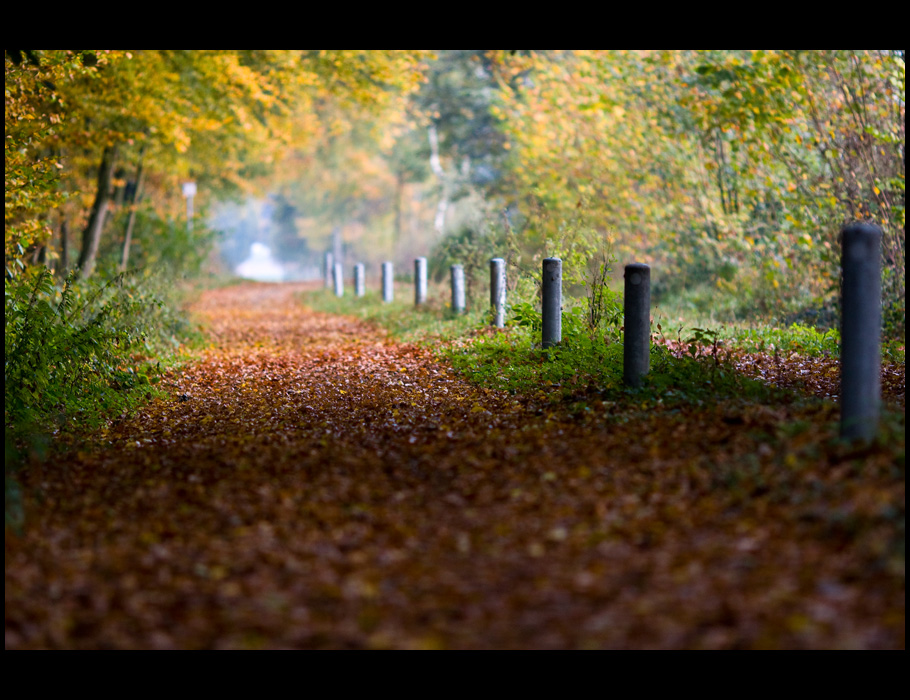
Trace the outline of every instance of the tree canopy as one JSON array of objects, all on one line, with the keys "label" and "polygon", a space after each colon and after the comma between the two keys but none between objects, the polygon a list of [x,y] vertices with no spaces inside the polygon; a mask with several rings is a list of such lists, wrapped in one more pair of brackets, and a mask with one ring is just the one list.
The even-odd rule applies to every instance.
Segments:
[{"label": "tree canopy", "polygon": [[[283,203],[274,243],[288,255],[313,255],[342,240],[355,257],[373,262],[474,246],[485,255],[508,246],[510,262],[531,270],[543,255],[563,255],[570,270],[582,271],[595,250],[611,245],[617,255],[660,265],[656,291],[667,295],[699,285],[742,297],[742,307],[772,313],[803,304],[829,304],[838,280],[837,232],[850,220],[872,221],[884,229],[885,294],[896,318],[904,307],[904,51],[290,51],[8,51],[6,55],[6,275],[42,258],[53,264],[66,254],[66,238],[47,248],[62,222],[83,235],[80,263],[92,257],[92,221],[102,230],[138,208],[163,231],[183,216],[182,181],[198,182],[199,209],[242,193],[271,194]],[[123,247],[126,225],[101,238],[101,249]],[[148,234],[142,252],[154,249],[158,234]]]},{"label": "tree canopy", "polygon": [[289,172],[311,157],[320,141],[347,130],[349,113],[378,121],[420,82],[424,52],[295,51],[29,51],[25,62],[19,52],[6,52],[6,236],[7,276],[13,273],[31,250],[45,246],[51,237],[51,211],[72,209],[73,226],[87,226],[91,201],[99,199],[99,161],[114,174],[100,199],[118,201],[114,188],[126,186],[117,173],[142,158],[147,175],[147,200],[159,217],[176,216],[182,204],[180,181],[197,180],[199,192],[212,198],[261,188],[265,176]]}]

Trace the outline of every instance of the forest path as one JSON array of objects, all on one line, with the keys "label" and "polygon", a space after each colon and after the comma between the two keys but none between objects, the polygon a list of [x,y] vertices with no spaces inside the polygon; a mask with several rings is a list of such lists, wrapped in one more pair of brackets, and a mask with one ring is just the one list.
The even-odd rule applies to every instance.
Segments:
[{"label": "forest path", "polygon": [[903,514],[903,483],[886,459],[866,454],[860,481],[853,462],[823,463],[813,472],[788,468],[799,454],[801,434],[782,430],[789,422],[831,418],[756,405],[643,414],[603,427],[539,413],[515,397],[468,384],[418,346],[395,343],[362,322],[308,311],[295,296],[308,285],[251,283],[206,292],[194,309],[211,329],[212,346],[177,378],[173,400],[156,400],[135,416],[100,434],[93,447],[24,474],[26,491],[42,499],[29,508],[23,536],[6,535],[6,648],[755,648],[904,647],[904,604],[903,533],[890,510]]}]

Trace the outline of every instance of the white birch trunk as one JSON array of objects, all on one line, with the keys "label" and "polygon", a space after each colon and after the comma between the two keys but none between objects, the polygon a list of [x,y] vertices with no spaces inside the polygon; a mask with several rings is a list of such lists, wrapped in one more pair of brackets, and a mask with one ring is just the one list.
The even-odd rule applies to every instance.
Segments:
[{"label": "white birch trunk", "polygon": [[435,125],[431,124],[428,128],[428,135],[431,154],[430,157],[430,166],[432,171],[440,181],[442,185],[442,195],[438,205],[434,219],[434,229],[438,238],[441,238],[444,232],[445,218],[448,206],[449,190],[448,182],[441,164],[439,153],[438,136]]}]

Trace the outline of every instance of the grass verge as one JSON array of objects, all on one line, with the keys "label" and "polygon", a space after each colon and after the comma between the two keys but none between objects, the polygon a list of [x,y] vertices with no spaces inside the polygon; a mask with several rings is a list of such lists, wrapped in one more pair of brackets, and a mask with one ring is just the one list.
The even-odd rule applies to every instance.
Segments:
[{"label": "grass verge", "polygon": [[[378,293],[368,293],[363,297],[345,296],[339,298],[326,289],[303,294],[303,302],[315,310],[352,316],[378,324],[398,340],[427,344],[461,374],[480,385],[563,405],[573,414],[597,409],[604,403],[635,406],[660,405],[668,408],[697,405],[735,398],[766,401],[799,400],[798,396],[742,375],[721,360],[721,356],[671,351],[666,345],[652,344],[649,372],[640,388],[632,389],[623,384],[623,350],[621,332],[615,327],[588,331],[580,308],[563,311],[563,341],[559,347],[546,350],[540,349],[539,322],[524,304],[521,314],[509,313],[506,329],[490,328],[486,311],[477,310],[456,317],[440,296],[417,309],[399,288],[397,301],[383,303]],[[697,329],[700,342],[708,339],[703,329]],[[681,328],[681,339],[689,338]]]}]

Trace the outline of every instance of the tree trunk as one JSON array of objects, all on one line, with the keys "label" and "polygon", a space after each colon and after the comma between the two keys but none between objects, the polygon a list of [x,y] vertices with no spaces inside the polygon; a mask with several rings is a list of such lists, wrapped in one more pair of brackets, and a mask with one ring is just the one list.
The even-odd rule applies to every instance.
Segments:
[{"label": "tree trunk", "polygon": [[41,245],[34,248],[31,257],[31,261],[33,265],[42,264],[46,263],[46,245]]},{"label": "tree trunk", "polygon": [[342,230],[340,226],[335,226],[332,230],[332,246],[334,263],[343,264],[343,251]]},{"label": "tree trunk", "polygon": [[99,167],[96,195],[88,223],[82,235],[82,244],[78,264],[81,276],[85,278],[90,277],[94,270],[102,230],[108,207],[108,200],[116,155],[116,146],[106,146],[103,152],[101,163]]},{"label": "tree trunk", "polygon": [[140,152],[135,181],[135,186],[129,203],[130,211],[126,228],[125,233],[120,270],[122,272],[126,270],[128,262],[130,250],[132,235],[135,222],[137,205],[140,199],[144,173],[143,165],[144,147]]},{"label": "tree trunk", "polygon": [[402,216],[402,203],[404,184],[404,173],[399,170],[396,174],[395,207],[394,210],[394,237],[392,249],[394,255],[397,251],[401,240]]},{"label": "tree trunk", "polygon": [[442,185],[442,193],[434,219],[434,229],[439,239],[444,234],[445,217],[449,202],[448,182],[441,164],[439,153],[438,135],[435,125],[431,124],[428,128],[428,137],[431,151],[430,160],[431,169],[440,181]]},{"label": "tree trunk", "polygon": [[61,213],[60,231],[61,245],[60,257],[59,264],[60,268],[58,273],[61,277],[66,275],[69,263],[68,224],[65,214]]},{"label": "tree trunk", "polygon": [[125,203],[126,195],[126,187],[124,182],[125,172],[123,167],[116,168],[114,189],[112,198],[115,207],[120,207]]}]

